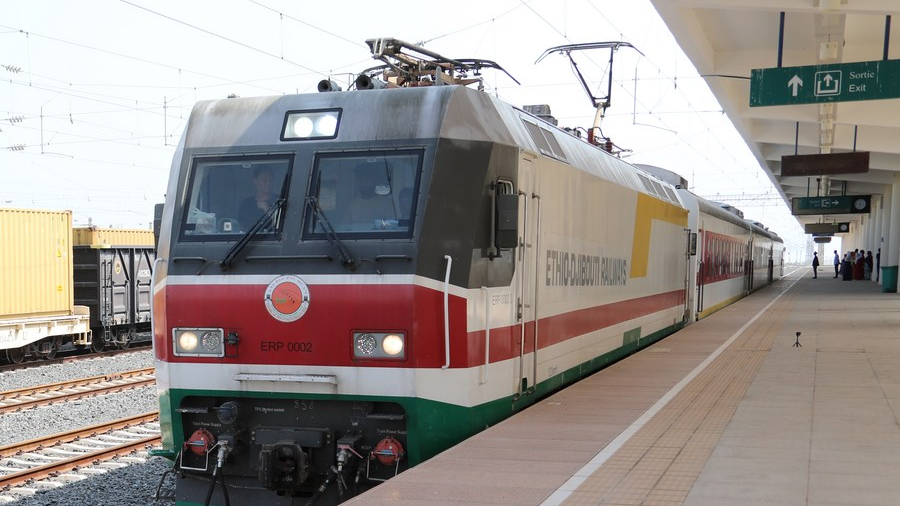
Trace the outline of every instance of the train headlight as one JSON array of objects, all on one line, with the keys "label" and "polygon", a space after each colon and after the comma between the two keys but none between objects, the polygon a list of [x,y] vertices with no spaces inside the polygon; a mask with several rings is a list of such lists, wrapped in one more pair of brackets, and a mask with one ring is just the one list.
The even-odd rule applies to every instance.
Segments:
[{"label": "train headlight", "polygon": [[368,359],[405,359],[405,334],[401,333],[371,332],[355,332],[353,335],[353,354],[354,358]]},{"label": "train headlight", "polygon": [[402,356],[404,349],[404,342],[402,337],[397,334],[388,334],[382,341],[382,350],[388,355],[392,357]]},{"label": "train headlight", "polygon": [[219,357],[224,356],[224,331],[220,328],[175,328],[173,331],[173,347],[175,356],[196,356]]},{"label": "train headlight", "polygon": [[197,335],[193,332],[188,331],[180,334],[177,338],[176,348],[185,351],[192,351],[196,348],[199,341]]},{"label": "train headlight", "polygon": [[293,128],[292,132],[294,136],[301,138],[308,138],[313,132],[314,127],[312,119],[307,116],[300,116],[293,120]]},{"label": "train headlight", "polygon": [[323,111],[289,112],[286,116],[282,132],[281,140],[327,139],[336,137],[340,121],[341,110],[325,110]]}]

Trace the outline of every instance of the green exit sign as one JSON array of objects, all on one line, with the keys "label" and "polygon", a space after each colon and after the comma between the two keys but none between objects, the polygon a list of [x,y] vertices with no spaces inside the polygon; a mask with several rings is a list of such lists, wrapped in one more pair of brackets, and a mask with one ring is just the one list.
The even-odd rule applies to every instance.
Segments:
[{"label": "green exit sign", "polygon": [[792,198],[792,215],[846,214],[870,213],[870,208],[871,196],[867,195],[859,195],[857,196],[804,197],[796,197]]},{"label": "green exit sign", "polygon": [[900,60],[880,60],[865,62],[824,64],[798,67],[783,67],[751,70],[750,107],[885,99],[900,98]]}]

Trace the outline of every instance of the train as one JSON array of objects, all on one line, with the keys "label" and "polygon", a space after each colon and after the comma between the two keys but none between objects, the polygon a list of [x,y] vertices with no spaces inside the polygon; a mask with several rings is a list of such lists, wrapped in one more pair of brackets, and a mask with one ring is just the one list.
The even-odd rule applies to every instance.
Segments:
[{"label": "train", "polygon": [[666,181],[673,186],[681,202],[689,212],[688,228],[692,231],[689,251],[691,259],[687,270],[693,278],[691,289],[687,291],[688,320],[699,320],[784,276],[784,241],[774,232],[758,221],[744,219],[743,212],[730,205],[706,200],[687,190],[688,182],[680,176],[660,167],[638,164],[638,168],[659,179]]},{"label": "train", "polygon": [[0,209],[0,289],[2,293],[0,304],[0,362],[18,364],[30,359],[51,359],[61,352],[83,349],[101,351],[107,347],[127,348],[136,343],[150,343],[150,285],[155,254],[153,230],[72,227],[71,211],[20,209]]},{"label": "train", "polygon": [[783,276],[783,241],[774,233],[717,204],[698,197],[663,173],[631,165],[591,142],[483,91],[478,73],[499,66],[490,61],[450,59],[396,39],[372,39],[369,47],[391,63],[358,76],[349,92],[324,79],[317,93],[210,100],[195,104],[173,158],[159,229],[157,264],[153,274],[153,341],[163,447],[153,453],[173,460],[176,505],[335,505],[392,477],[525,408],[545,396],[659,340]]}]

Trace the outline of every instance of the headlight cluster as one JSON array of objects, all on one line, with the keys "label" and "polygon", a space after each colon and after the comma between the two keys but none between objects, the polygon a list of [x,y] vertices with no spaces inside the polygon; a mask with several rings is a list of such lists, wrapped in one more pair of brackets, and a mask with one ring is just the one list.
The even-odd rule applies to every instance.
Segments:
[{"label": "headlight cluster", "polygon": [[328,110],[324,111],[292,112],[287,114],[282,133],[282,140],[298,140],[311,139],[334,138],[336,137],[341,115],[341,110]]},{"label": "headlight cluster", "polygon": [[220,357],[224,356],[225,349],[224,342],[224,332],[222,328],[175,328],[173,331],[173,347],[175,356],[191,356]]},{"label": "headlight cluster", "polygon": [[405,335],[401,333],[371,332],[355,332],[353,335],[353,350],[354,358],[402,359],[405,359]]}]

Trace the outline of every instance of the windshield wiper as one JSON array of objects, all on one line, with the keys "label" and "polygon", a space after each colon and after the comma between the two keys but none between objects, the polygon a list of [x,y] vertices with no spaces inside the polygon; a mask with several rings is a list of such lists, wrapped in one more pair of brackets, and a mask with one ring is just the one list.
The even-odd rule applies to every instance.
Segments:
[{"label": "windshield wiper", "polygon": [[243,235],[239,241],[232,246],[225,256],[219,263],[220,269],[226,270],[230,267],[234,259],[250,241],[255,236],[269,224],[273,215],[277,212],[282,211],[287,199],[281,198],[273,203],[252,227]]},{"label": "windshield wiper", "polygon": [[355,271],[358,266],[358,261],[353,258],[340,239],[321,208],[316,197],[308,197],[307,202],[324,232],[326,238],[335,250],[342,264],[351,271]]}]

